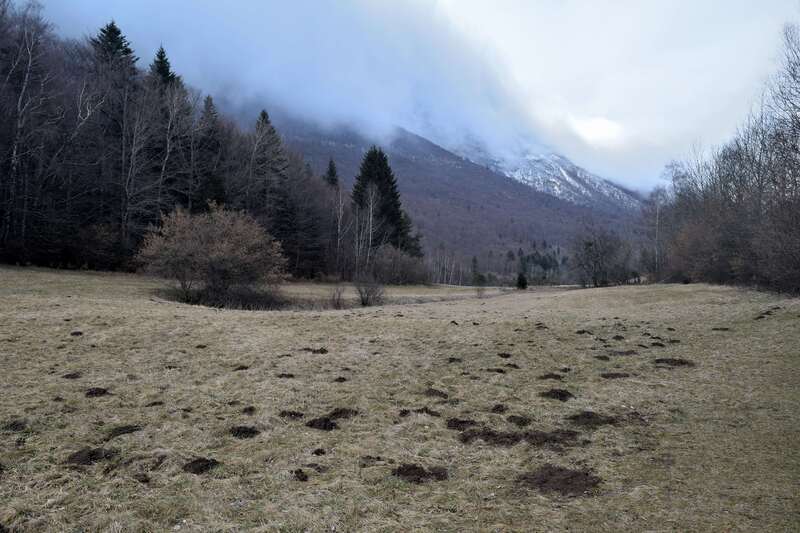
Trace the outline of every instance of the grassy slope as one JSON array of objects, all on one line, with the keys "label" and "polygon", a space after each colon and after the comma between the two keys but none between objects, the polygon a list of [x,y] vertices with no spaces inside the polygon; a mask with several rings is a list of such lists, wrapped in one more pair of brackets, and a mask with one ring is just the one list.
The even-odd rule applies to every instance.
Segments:
[{"label": "grassy slope", "polygon": [[[184,530],[445,530],[786,530],[798,528],[800,369],[800,301],[736,289],[695,285],[511,294],[490,298],[342,311],[266,312],[219,311],[167,303],[151,298],[153,283],[133,276],[0,268],[0,425],[20,418],[28,424],[24,431],[0,430],[0,524],[28,530]],[[480,441],[463,445],[445,424],[447,417],[468,418],[500,431],[518,430],[504,419],[510,413],[532,417],[531,429],[571,428],[564,417],[585,409],[625,418],[626,422],[592,431],[578,427],[586,444],[559,449],[520,444],[499,448]],[[525,489],[516,477],[546,463],[592,469],[604,482],[589,496],[570,498]],[[391,476],[392,467],[404,462],[447,467],[450,479],[415,485]],[[361,413],[329,433],[306,427],[303,422],[337,407],[355,408]],[[115,448],[118,458],[78,467],[63,464],[67,456],[85,446]],[[184,473],[181,465],[198,456],[216,458],[222,465],[201,476]],[[697,363],[694,368],[660,369],[651,362],[658,357],[681,357]],[[227,433],[233,425],[252,425],[262,432],[251,440],[237,440]],[[537,396],[552,386],[568,389],[576,398],[563,403]],[[138,423],[144,430],[102,442],[111,427]],[[399,409],[425,406],[443,413],[442,419],[424,415],[398,416]],[[562,383],[538,380],[536,376],[570,366]],[[644,332],[681,342],[660,347],[638,348],[653,341]],[[284,408],[306,413],[304,421],[285,420],[276,415]],[[88,387],[107,387],[113,395],[89,399],[83,394]],[[629,348],[639,353],[601,361],[592,357]],[[450,400],[425,397],[428,386],[449,392]],[[511,362],[521,367],[501,375],[484,371]],[[598,375],[608,371],[631,373],[631,378],[605,380]],[[301,467],[309,476],[308,482],[295,481],[292,471]],[[505,416],[488,412],[498,402],[509,407]],[[771,306],[782,307],[762,320],[753,319]],[[304,352],[305,348],[327,347],[327,355]],[[71,381],[60,376],[77,370],[83,377]],[[415,297],[431,297],[431,289],[416,289]],[[294,373],[294,379],[278,379],[277,373]],[[578,328],[591,330],[594,335],[576,335]],[[240,412],[252,404],[254,415]],[[159,399],[163,406],[143,407]],[[135,480],[146,473],[150,483]],[[310,454],[323,447],[327,455]]]}]

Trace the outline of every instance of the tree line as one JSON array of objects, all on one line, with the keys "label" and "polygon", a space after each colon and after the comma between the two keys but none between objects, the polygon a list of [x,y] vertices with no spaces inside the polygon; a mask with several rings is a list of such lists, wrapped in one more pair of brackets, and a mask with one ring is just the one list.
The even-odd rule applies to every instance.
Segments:
[{"label": "tree line", "polygon": [[708,153],[670,164],[665,171],[671,185],[655,190],[648,199],[643,214],[646,242],[642,250],[642,267],[654,280],[685,281],[691,280],[750,285],[795,293],[800,291],[800,34],[796,26],[790,25],[784,29],[783,52],[780,67],[767,86],[759,106],[749,116],[729,142]]},{"label": "tree line", "polygon": [[17,6],[9,0],[0,1],[0,260],[67,268],[126,269],[135,267],[134,259],[148,230],[161,224],[162,217],[178,209],[190,214],[209,213],[214,205],[247,213],[280,243],[286,270],[296,277],[333,276],[344,278],[380,275],[397,282],[423,281],[427,273],[421,266],[422,245],[403,207],[386,153],[374,146],[366,153],[351,193],[342,189],[334,160],[323,176],[316,176],[300,155],[288,150],[264,109],[249,127],[242,127],[219,111],[213,99],[188,85],[172,67],[166,50],[161,46],[145,69],[122,31],[113,20],[88,39],[70,40],[58,38],[34,2]]}]

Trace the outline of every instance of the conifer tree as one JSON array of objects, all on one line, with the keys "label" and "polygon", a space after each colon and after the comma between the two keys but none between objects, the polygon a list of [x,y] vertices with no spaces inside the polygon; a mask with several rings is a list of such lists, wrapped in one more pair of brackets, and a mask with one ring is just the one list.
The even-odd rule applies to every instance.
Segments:
[{"label": "conifer tree", "polygon": [[324,176],[325,181],[332,187],[337,187],[339,183],[338,176],[338,171],[333,158],[330,158],[327,170]]},{"label": "conifer tree", "polygon": [[158,50],[153,61],[150,66],[150,75],[155,79],[159,81],[162,85],[166,86],[178,80],[178,76],[172,71],[171,65],[165,50],[162,44]]},{"label": "conifer tree", "polygon": [[200,131],[198,141],[196,171],[196,189],[190,199],[190,209],[195,212],[206,210],[209,203],[224,204],[226,200],[225,188],[220,169],[220,162],[222,155],[222,136],[217,109],[211,96],[207,96],[204,101],[204,106],[200,118],[199,127]]},{"label": "conifer tree", "polygon": [[138,59],[134,54],[127,39],[113,20],[101,28],[96,36],[90,39],[91,44],[99,61],[105,63],[121,63],[132,70]]},{"label": "conifer tree", "polygon": [[415,251],[421,254],[418,240],[411,236],[411,223],[407,215],[403,212],[396,180],[385,153],[378,146],[372,146],[363,158],[359,173],[356,178],[352,193],[354,207],[362,209],[366,206],[368,186],[373,183],[377,188],[380,195],[380,202],[378,216],[385,228],[387,240],[394,247],[409,252],[416,247]]}]

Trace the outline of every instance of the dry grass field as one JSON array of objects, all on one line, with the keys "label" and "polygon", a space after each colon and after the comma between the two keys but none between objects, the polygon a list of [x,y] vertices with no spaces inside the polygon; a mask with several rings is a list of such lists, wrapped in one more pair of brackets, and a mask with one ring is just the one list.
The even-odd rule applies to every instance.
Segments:
[{"label": "dry grass field", "polygon": [[800,301],[763,293],[702,285],[629,287],[594,290],[510,292],[481,300],[465,289],[410,288],[392,291],[389,297],[441,301],[338,311],[224,311],[170,303],[153,296],[155,282],[133,276],[0,267],[0,522],[8,531],[287,531],[784,531],[800,529]]}]

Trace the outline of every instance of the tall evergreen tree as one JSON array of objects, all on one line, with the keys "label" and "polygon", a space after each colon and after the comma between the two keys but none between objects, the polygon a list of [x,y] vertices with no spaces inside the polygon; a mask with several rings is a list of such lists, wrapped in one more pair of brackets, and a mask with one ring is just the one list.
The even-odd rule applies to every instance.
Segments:
[{"label": "tall evergreen tree", "polygon": [[206,210],[210,201],[222,205],[226,200],[226,193],[221,170],[222,149],[223,145],[222,135],[218,112],[211,96],[207,96],[204,101],[203,110],[200,117],[199,126],[195,183],[195,189],[190,198],[190,209],[195,212]]},{"label": "tall evergreen tree", "polygon": [[150,67],[150,75],[155,79],[165,86],[166,86],[178,80],[178,76],[172,71],[171,65],[165,50],[162,44],[159,48]]},{"label": "tall evergreen tree", "polygon": [[328,167],[324,176],[325,181],[332,187],[337,187],[339,183],[338,174],[338,170],[332,157],[329,161]]},{"label": "tall evergreen tree", "polygon": [[96,36],[90,39],[91,44],[99,61],[105,63],[123,63],[127,68],[133,69],[138,59],[134,54],[127,39],[113,20],[101,28]]},{"label": "tall evergreen tree", "polygon": [[[363,158],[359,173],[356,178],[352,193],[353,202],[355,207],[361,209],[365,207],[367,199],[367,191],[370,184],[375,184],[380,195],[380,201],[378,217],[386,227],[386,234],[388,242],[393,246],[408,252],[409,246],[413,248],[415,240],[411,235],[411,227],[410,220],[403,212],[396,180],[388,161],[387,155],[378,146],[372,146]],[[417,240],[416,245],[420,247]]]}]

